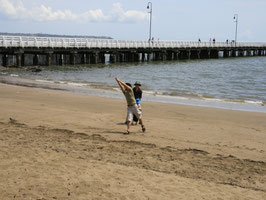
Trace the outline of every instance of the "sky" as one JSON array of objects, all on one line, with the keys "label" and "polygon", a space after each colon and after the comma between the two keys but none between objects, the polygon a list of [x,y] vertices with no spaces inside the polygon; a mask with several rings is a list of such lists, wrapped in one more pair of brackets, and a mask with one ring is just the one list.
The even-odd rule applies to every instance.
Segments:
[{"label": "sky", "polygon": [[[0,32],[21,33],[41,33],[71,35],[108,36],[115,39],[128,40],[148,40],[149,34],[150,15],[147,8],[148,1],[142,0],[42,0],[0,0]],[[266,42],[266,0],[149,0],[152,4],[152,36],[156,40],[197,41],[199,38],[203,41],[209,41],[210,38],[214,38],[218,41],[233,40],[235,37],[236,23],[233,18],[236,13],[238,16],[238,22],[237,41],[246,42]]]}]

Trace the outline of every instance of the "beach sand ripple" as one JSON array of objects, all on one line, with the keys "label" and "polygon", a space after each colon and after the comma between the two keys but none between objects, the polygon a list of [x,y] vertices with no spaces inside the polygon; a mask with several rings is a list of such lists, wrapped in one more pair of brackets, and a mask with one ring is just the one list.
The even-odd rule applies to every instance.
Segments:
[{"label": "beach sand ripple", "polygon": [[[65,129],[51,129],[42,126],[38,127],[30,127],[13,119],[8,123],[0,123],[0,137],[1,177],[6,181],[0,183],[0,199],[11,199],[12,196],[19,199],[40,198],[41,195],[49,199],[53,196],[58,199],[70,196],[75,199],[79,199],[80,195],[86,196],[98,194],[104,195],[102,199],[121,195],[106,191],[106,189],[112,186],[114,180],[107,180],[115,178],[115,174],[99,182],[92,181],[90,176],[87,181],[79,177],[85,175],[98,165],[105,166],[111,165],[115,168],[133,169],[137,172],[140,171],[145,174],[150,174],[164,176],[164,173],[172,178],[169,180],[181,177],[191,182],[198,181],[221,186],[220,188],[227,186],[234,186],[234,189],[238,190],[242,189],[256,192],[256,194],[262,197],[266,195],[266,162],[243,159],[239,159],[233,156],[211,156],[208,152],[197,149],[177,149],[169,146],[165,147],[159,147],[154,144],[143,143],[134,141],[123,141],[109,140],[102,136],[97,134],[88,135],[84,133],[75,133],[74,131]],[[142,177],[137,183],[146,185],[147,177]],[[124,174],[124,179],[131,179],[133,174]],[[79,190],[86,186],[86,190]],[[219,195],[224,194],[221,190]],[[167,189],[171,190],[171,186]]]}]

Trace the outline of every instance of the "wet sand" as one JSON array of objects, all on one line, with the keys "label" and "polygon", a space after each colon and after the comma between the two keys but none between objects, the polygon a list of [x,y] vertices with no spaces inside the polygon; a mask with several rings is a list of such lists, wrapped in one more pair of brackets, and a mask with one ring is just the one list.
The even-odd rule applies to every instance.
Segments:
[{"label": "wet sand", "polygon": [[142,103],[144,123],[147,129],[147,133],[142,133],[140,126],[131,126],[132,135],[126,135],[122,134],[126,129],[124,123],[126,112],[126,104],[124,100],[105,98],[59,91],[0,84],[0,178],[0,199],[266,199],[266,114],[187,106],[170,104],[146,102]]}]

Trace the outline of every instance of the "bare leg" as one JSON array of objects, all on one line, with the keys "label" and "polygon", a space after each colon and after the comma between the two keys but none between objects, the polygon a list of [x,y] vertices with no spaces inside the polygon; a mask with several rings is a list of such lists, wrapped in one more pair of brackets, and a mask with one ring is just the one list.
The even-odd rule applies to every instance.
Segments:
[{"label": "bare leg", "polygon": [[130,128],[131,122],[129,121],[127,121],[127,131],[128,133]]},{"label": "bare leg", "polygon": [[143,126],[144,125],[142,119],[139,119],[139,123]]},{"label": "bare leg", "polygon": [[142,119],[139,119],[140,125],[141,123],[142,131],[145,132],[146,130],[146,129],[143,123]]}]

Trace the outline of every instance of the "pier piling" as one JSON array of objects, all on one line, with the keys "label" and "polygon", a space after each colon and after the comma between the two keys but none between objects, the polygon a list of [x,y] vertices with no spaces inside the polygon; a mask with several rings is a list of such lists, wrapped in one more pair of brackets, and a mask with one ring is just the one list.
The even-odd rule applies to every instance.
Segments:
[{"label": "pier piling", "polygon": [[33,61],[33,65],[37,66],[38,64],[39,66],[39,58],[38,54],[34,54]]},{"label": "pier piling", "polygon": [[17,67],[21,67],[22,65],[22,53],[16,53],[16,63]]},{"label": "pier piling", "polygon": [[46,56],[46,66],[51,66],[52,54],[53,53],[47,53]]}]

